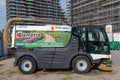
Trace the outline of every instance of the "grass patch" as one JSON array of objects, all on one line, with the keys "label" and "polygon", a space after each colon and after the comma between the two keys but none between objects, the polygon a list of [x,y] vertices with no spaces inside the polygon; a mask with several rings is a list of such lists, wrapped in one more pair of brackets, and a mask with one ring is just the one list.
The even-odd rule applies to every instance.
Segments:
[{"label": "grass patch", "polygon": [[71,33],[70,32],[66,32],[56,31],[49,31],[45,33],[51,36],[55,39],[56,42],[64,42],[65,47],[69,42],[71,37]]},{"label": "grass patch", "polygon": [[38,42],[44,42],[45,41],[45,37],[44,32],[41,32],[41,36],[42,34],[41,39],[41,40],[36,41]]}]

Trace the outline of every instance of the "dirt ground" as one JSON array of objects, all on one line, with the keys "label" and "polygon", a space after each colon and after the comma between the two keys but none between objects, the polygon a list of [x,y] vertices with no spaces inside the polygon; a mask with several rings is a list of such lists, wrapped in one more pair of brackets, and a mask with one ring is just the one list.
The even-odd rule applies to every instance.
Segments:
[{"label": "dirt ground", "polygon": [[0,80],[120,80],[120,68],[114,67],[112,68],[115,69],[111,72],[105,72],[97,70],[93,70],[90,72],[86,74],[78,74],[71,71],[73,70],[45,70],[47,71],[38,70],[36,73],[28,75],[23,74],[20,72],[19,72],[18,68],[13,66],[14,62],[14,58],[10,59],[0,61]]}]

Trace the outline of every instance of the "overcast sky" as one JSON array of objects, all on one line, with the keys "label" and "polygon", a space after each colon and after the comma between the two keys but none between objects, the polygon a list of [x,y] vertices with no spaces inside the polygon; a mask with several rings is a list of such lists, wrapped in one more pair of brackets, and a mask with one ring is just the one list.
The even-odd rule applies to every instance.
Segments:
[{"label": "overcast sky", "polygon": [[[0,30],[4,28],[6,21],[6,8],[5,5],[6,7],[5,2],[6,0],[0,0]],[[62,6],[62,7],[64,10],[65,12],[66,8],[66,2],[65,1],[67,0],[61,0]]]},{"label": "overcast sky", "polygon": [[6,20],[6,10],[5,6],[6,6],[5,4],[5,0],[0,0],[0,30],[3,29],[4,24],[5,26]]}]

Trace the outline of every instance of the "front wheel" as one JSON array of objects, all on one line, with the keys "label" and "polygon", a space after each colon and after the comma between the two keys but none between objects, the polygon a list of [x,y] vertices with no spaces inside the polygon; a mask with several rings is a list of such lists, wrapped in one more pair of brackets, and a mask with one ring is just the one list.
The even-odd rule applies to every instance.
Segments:
[{"label": "front wheel", "polygon": [[91,67],[91,65],[90,61],[87,57],[83,56],[79,56],[75,58],[72,62],[72,67],[74,71],[80,74],[82,73],[86,73],[90,71]]},{"label": "front wheel", "polygon": [[24,57],[20,59],[18,65],[19,70],[23,73],[26,74],[30,74],[35,72],[36,70],[36,63],[34,59],[30,57]]}]

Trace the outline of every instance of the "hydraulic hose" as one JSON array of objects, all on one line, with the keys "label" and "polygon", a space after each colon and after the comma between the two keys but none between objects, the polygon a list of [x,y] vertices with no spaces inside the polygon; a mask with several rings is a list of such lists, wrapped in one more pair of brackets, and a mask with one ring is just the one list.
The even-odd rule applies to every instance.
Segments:
[{"label": "hydraulic hose", "polygon": [[60,24],[58,22],[50,20],[45,19],[31,18],[18,18],[17,17],[9,19],[5,26],[3,34],[3,39],[6,45],[11,46],[11,42],[8,37],[10,36],[8,36],[9,34],[9,30],[12,23],[17,22],[27,21],[30,22],[38,21],[44,24]]}]

